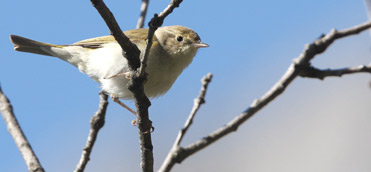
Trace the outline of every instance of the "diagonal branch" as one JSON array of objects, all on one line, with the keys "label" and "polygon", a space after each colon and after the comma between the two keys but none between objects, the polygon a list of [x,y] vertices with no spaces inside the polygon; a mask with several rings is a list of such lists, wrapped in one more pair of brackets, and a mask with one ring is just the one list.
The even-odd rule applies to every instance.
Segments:
[{"label": "diagonal branch", "polygon": [[90,159],[90,155],[92,151],[94,145],[99,131],[104,125],[105,121],[105,117],[108,104],[108,96],[101,91],[99,94],[100,96],[100,102],[99,107],[97,111],[91,119],[90,124],[90,132],[87,141],[86,145],[83,149],[83,150],[80,161],[75,170],[75,172],[83,172],[87,164]]},{"label": "diagonal branch", "polygon": [[147,12],[149,1],[150,0],[142,0],[141,9],[140,17],[139,17],[136,28],[138,29],[139,28],[143,28],[145,19]]},{"label": "diagonal branch", "polygon": [[132,43],[129,39],[123,32],[119,26],[115,18],[111,12],[102,0],[91,0],[91,1],[93,5],[97,10],[105,21],[111,32],[111,33],[114,37],[123,50],[123,54],[126,59],[128,60],[129,66],[132,70],[136,70],[140,65],[140,60],[139,58],[140,52],[136,45]]},{"label": "diagonal branch", "polygon": [[194,118],[201,106],[201,105],[205,103],[205,97],[208,86],[208,84],[211,82],[213,75],[210,73],[201,79],[202,87],[199,96],[194,101],[194,105],[188,118],[183,129],[182,129],[178,135],[178,137],[175,142],[175,144],[179,146],[187,131],[192,124]]},{"label": "diagonal branch", "polygon": [[163,163],[161,172],[165,172],[170,171],[175,162],[179,163],[191,155],[199,151],[213,143],[221,138],[226,135],[238,129],[238,127],[246,121],[256,113],[277,97],[284,92],[284,91],[288,86],[301,72],[304,66],[309,66],[312,59],[317,55],[323,52],[337,39],[352,35],[357,34],[371,27],[371,22],[367,22],[358,26],[348,29],[341,31],[332,30],[330,33],[318,39],[312,43],[306,46],[304,50],[293,62],[289,67],[285,74],[281,78],[268,92],[259,99],[255,100],[246,110],[222,127],[192,144],[191,144],[186,147],[182,147],[178,149],[173,155],[171,160]]},{"label": "diagonal branch", "polygon": [[167,7],[159,14],[161,15],[155,14],[154,16],[148,24],[149,25],[149,29],[147,39],[147,45],[146,45],[140,70],[139,69],[140,76],[146,75],[145,74],[146,62],[147,62],[149,54],[150,49],[152,45],[152,42],[153,36],[158,27],[162,26],[164,19],[171,13],[172,13],[175,8],[179,7],[180,3],[184,0],[171,0],[171,1]]},{"label": "diagonal branch", "polygon": [[361,66],[345,68],[337,69],[329,69],[323,70],[315,68],[311,66],[308,66],[304,69],[303,69],[299,75],[302,77],[315,78],[322,80],[326,77],[330,77],[331,76],[336,77],[340,77],[346,74],[363,73],[371,73],[371,65],[359,65]]},{"label": "diagonal branch", "polygon": [[[180,150],[180,144],[186,133],[193,122],[193,120],[199,109],[200,109],[201,105],[205,103],[205,97],[208,85],[211,81],[213,75],[210,73],[208,74],[202,78],[201,83],[202,81],[202,87],[199,96],[195,99],[194,100],[194,105],[190,114],[185,124],[184,128],[180,130],[171,150],[170,151],[167,156],[163,164],[171,164],[173,165],[177,162],[170,162],[176,160],[172,157],[175,157],[177,152],[179,148]],[[171,167],[173,166],[162,166],[159,171],[170,171]]]},{"label": "diagonal branch", "polygon": [[0,87],[0,111],[5,121],[6,126],[7,124],[8,131],[13,138],[15,142],[25,161],[28,168],[28,171],[33,172],[44,172],[44,170],[39,161],[31,146],[23,132],[13,112],[13,109],[8,98],[5,96]]}]

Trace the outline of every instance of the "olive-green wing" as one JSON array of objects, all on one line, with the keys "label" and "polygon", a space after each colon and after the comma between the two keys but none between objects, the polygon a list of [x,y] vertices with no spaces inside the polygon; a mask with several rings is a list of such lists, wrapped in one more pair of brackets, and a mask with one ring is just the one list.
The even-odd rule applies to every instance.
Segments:
[{"label": "olive-green wing", "polygon": [[[82,46],[86,48],[91,48],[93,49],[101,47],[102,44],[113,42],[115,41],[114,37],[111,35],[107,35],[109,36],[104,36],[100,37],[92,38],[80,41],[73,44],[74,45]],[[147,29],[141,28],[143,29],[137,29],[125,31],[124,33],[130,40],[131,41],[136,44],[143,42],[144,44],[148,34],[148,29]],[[157,41],[157,40],[154,36],[153,42]]]}]

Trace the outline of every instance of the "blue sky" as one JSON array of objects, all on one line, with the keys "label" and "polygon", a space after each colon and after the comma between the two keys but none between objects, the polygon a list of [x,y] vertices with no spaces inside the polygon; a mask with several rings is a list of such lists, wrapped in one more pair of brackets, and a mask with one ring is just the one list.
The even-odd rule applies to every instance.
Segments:
[{"label": "blue sky", "polygon": [[[182,74],[167,94],[151,101],[150,114],[156,130],[153,134],[153,139],[156,170],[160,166],[185,120],[200,89],[200,79],[209,72],[215,74],[208,91],[206,103],[200,111],[194,124],[185,139],[183,145],[191,143],[222,126],[250,105],[253,100],[263,95],[283,74],[293,59],[301,53],[305,44],[313,41],[323,33],[328,33],[332,28],[343,29],[366,22],[367,18],[363,0],[259,1],[194,1],[185,1],[165,20],[164,25],[183,25],[194,29],[210,47],[199,51],[193,62]],[[237,131],[175,166],[173,170],[178,172],[195,171],[240,172],[247,171],[263,172],[276,171],[359,171],[370,171],[371,147],[370,127],[371,115],[371,90],[367,87],[371,77],[365,73],[339,78],[328,78],[323,81],[298,78],[288,88],[285,93],[247,122]],[[17,117],[41,162],[45,170],[58,172],[73,171],[78,161],[89,130],[89,120],[97,109],[99,85],[72,66],[56,58],[25,53],[15,52],[9,39],[10,33],[49,43],[68,44],[84,39],[109,34],[108,28],[89,1],[50,1],[46,0],[32,1],[14,1],[6,0],[0,8],[0,20],[3,24],[0,30],[0,47],[2,54],[0,58],[0,85],[12,102]],[[140,160],[137,129],[130,124],[134,117],[115,103],[110,102],[105,126],[100,133],[87,168],[88,172],[109,171],[139,171]],[[364,33],[337,41],[324,53],[315,58],[312,63],[319,68],[337,68],[370,63],[371,55],[370,34]],[[0,171],[27,171],[20,154],[1,119],[0,126]],[[140,6],[139,1],[106,1],[123,30],[135,28]],[[168,1],[151,1],[147,19],[167,7]],[[133,102],[127,101],[127,105],[133,106]]]}]

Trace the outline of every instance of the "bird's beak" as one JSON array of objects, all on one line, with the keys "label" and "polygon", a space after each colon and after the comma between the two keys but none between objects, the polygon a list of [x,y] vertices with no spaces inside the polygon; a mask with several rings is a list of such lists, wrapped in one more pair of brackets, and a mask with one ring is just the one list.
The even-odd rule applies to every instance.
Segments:
[{"label": "bird's beak", "polygon": [[209,47],[209,45],[205,43],[199,42],[195,43],[193,43],[193,45],[196,49],[197,48]]}]

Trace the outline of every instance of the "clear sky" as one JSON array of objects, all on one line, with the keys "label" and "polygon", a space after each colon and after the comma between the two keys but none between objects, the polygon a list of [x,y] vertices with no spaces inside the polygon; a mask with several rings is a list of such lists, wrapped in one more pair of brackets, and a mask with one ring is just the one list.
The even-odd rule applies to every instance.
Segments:
[{"label": "clear sky", "polygon": [[[283,74],[293,59],[301,53],[305,44],[313,41],[323,33],[328,33],[332,28],[343,29],[368,21],[363,0],[318,0],[248,1],[244,0],[226,1],[206,1],[186,0],[165,20],[164,25],[183,25],[194,29],[210,47],[199,51],[193,62],[182,74],[167,94],[152,101],[150,116],[156,128],[153,137],[155,168],[159,168],[184,122],[200,89],[200,79],[210,71],[215,76],[209,88],[206,101],[184,141],[183,146],[191,143],[222,126],[245,109],[257,98],[263,95]],[[175,172],[204,171],[223,172],[227,171],[282,172],[311,171],[326,172],[371,171],[370,161],[371,157],[371,91],[368,87],[371,77],[365,73],[339,78],[328,78],[323,81],[297,78],[283,94],[239,128],[237,132],[233,133],[174,167]],[[97,109],[99,85],[72,66],[56,58],[26,53],[15,52],[9,39],[9,34],[16,34],[40,41],[57,44],[68,44],[84,39],[108,34],[109,30],[89,0],[78,0],[52,1],[48,0],[28,1],[17,1],[5,0],[0,7],[0,47],[2,54],[0,58],[0,85],[12,103],[17,117],[43,166],[47,171],[60,172],[73,171],[79,159],[89,131],[89,120]],[[87,168],[87,172],[116,171],[139,171],[140,156],[137,129],[131,125],[132,115],[115,103],[110,102],[105,126],[101,131]],[[371,44],[369,32],[337,41],[325,54],[315,57],[314,66],[322,68],[337,68],[371,63]],[[0,120],[0,172],[26,171],[26,166],[6,128],[4,121]],[[141,1],[107,1],[105,1],[114,14],[123,30],[135,29]],[[162,11],[169,1],[150,1],[148,16]],[[127,101],[127,105],[133,106],[133,102]]]}]

